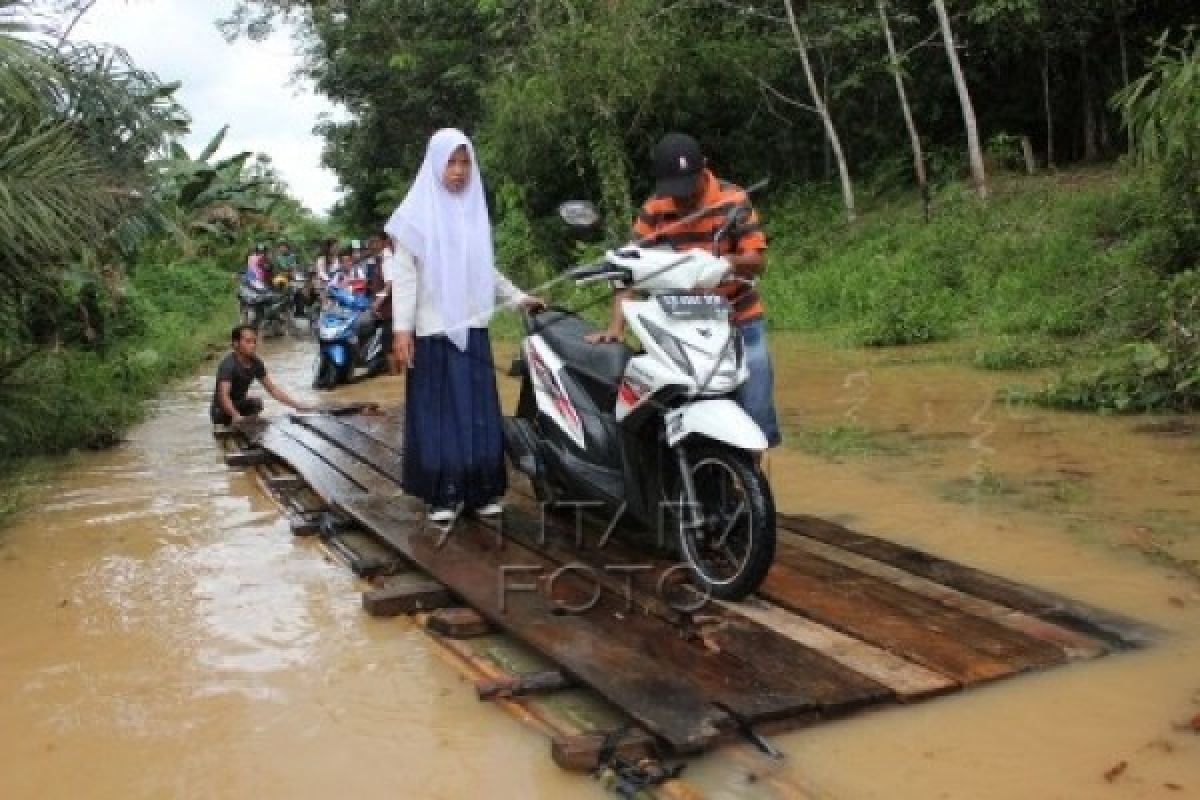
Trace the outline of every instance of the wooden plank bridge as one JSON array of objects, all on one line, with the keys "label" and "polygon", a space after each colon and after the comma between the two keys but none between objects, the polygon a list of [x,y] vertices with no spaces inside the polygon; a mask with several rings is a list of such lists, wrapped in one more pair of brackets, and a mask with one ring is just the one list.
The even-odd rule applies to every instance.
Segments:
[{"label": "wooden plank bridge", "polygon": [[[843,716],[860,709],[922,700],[995,680],[1147,645],[1160,633],[1134,620],[816,518],[780,514],[777,560],[758,595],[742,603],[706,602],[689,611],[692,589],[660,579],[672,565],[617,537],[597,546],[606,523],[543,513],[522,484],[510,492],[510,505],[498,521],[461,517],[449,531],[426,522],[421,505],[401,492],[402,421],[395,413],[298,414],[226,436],[246,448],[228,459],[261,470],[265,486],[288,505],[296,534],[322,532],[326,542],[377,587],[363,599],[368,608],[424,613],[451,603],[474,609],[453,618],[435,610],[431,625],[491,689],[479,693],[508,702],[527,693],[584,687],[610,703],[609,722],[567,736],[551,723],[556,758],[563,766],[591,768],[614,725],[622,731],[620,747],[651,748],[670,756],[695,753],[747,736],[769,750],[761,734]],[[492,627],[540,656],[540,666],[530,674],[483,666],[468,643]],[[404,570],[420,573],[418,580],[387,577]]]}]

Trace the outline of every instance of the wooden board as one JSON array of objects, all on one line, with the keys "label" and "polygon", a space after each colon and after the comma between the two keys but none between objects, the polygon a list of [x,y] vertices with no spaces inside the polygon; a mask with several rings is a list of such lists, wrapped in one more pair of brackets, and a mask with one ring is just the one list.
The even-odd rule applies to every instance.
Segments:
[{"label": "wooden board", "polygon": [[957,611],[886,582],[816,557],[773,566],[760,592],[769,601],[828,626],[885,649],[962,683],[976,683],[1031,668],[1064,661],[1065,655],[1059,648],[1015,633],[996,624]]},{"label": "wooden board", "polygon": [[812,555],[844,565],[969,614],[989,620],[1036,639],[1049,642],[1061,648],[1068,659],[1093,658],[1109,652],[1109,647],[1099,640],[1027,614],[967,594],[869,558],[817,541],[783,531],[780,535],[776,558],[786,564]]},{"label": "wooden board", "polygon": [[293,421],[318,433],[327,440],[371,466],[398,486],[401,482],[402,471],[401,454],[376,438],[361,431],[347,423],[347,419],[355,419],[359,417],[334,417],[308,414],[292,416]]},{"label": "wooden board", "polygon": [[291,422],[281,422],[276,425],[288,436],[309,449],[364,490],[371,493],[391,495],[400,491],[395,483],[375,469],[357,458],[354,454],[343,449],[304,426]]},{"label": "wooden board", "polygon": [[[422,503],[397,491],[402,471],[402,415],[298,415],[254,431],[247,439],[298,472],[326,504],[342,513],[445,588],[436,605],[465,602],[497,629],[550,661],[541,667],[598,694],[678,753],[698,752],[737,735],[739,728],[800,724],[897,699],[906,702],[1148,641],[1156,631],[1135,621],[817,519],[781,515],[776,562],[759,597],[740,603],[710,603],[691,612],[671,606],[658,590],[657,579],[672,560],[620,535],[603,548],[594,547],[606,523],[593,519],[585,524],[585,546],[576,543],[573,517],[542,516],[519,476],[514,483],[513,501],[500,521],[460,519],[448,535],[426,524]],[[612,567],[645,564],[650,571],[621,574]],[[503,584],[528,584],[532,591],[500,591]],[[567,604],[591,605],[583,614],[565,610]],[[546,575],[561,571],[551,590]],[[503,573],[510,565],[533,570]]]},{"label": "wooden board", "polygon": [[381,415],[352,415],[339,418],[339,421],[375,439],[383,445],[402,453],[403,447],[402,443],[404,419],[402,409]]},{"label": "wooden board", "polygon": [[318,455],[295,439],[287,435],[283,426],[273,425],[262,433],[258,443],[262,448],[286,463],[304,478],[312,490],[327,504],[332,505],[337,500],[363,494],[362,488],[353,482]]},{"label": "wooden board", "polygon": [[749,618],[832,659],[888,688],[901,701],[910,702],[955,690],[962,686],[959,682],[900,657],[888,651],[832,629],[756,597],[736,605],[736,613]]},{"label": "wooden board", "polygon": [[[419,528],[412,512],[381,500],[358,500],[345,503],[346,511],[452,590],[492,622],[563,667],[563,671],[599,692],[680,753],[701,751],[712,744],[731,721],[726,713],[710,703],[706,692],[682,674],[682,665],[656,661],[641,644],[631,645],[595,624],[596,615],[555,614],[556,605],[537,592],[499,592],[502,565],[533,566],[546,573],[547,562],[528,551],[510,543],[502,548],[495,546],[493,537],[466,530],[441,538]],[[672,632],[657,629],[652,636],[672,642]]]},{"label": "wooden board", "polygon": [[980,598],[1057,623],[1099,639],[1119,649],[1144,646],[1160,639],[1163,632],[1140,621],[1082,603],[1052,592],[1025,585],[929,554],[901,544],[849,530],[835,523],[813,517],[780,514],[777,521],[780,527],[849,551],[880,561]]},{"label": "wooden board", "polygon": [[[697,630],[691,614],[682,614],[659,597],[658,578],[675,563],[648,554],[615,538],[602,547],[571,547],[577,535],[573,522],[548,515],[538,522],[528,515],[531,504],[524,502],[511,505],[502,522],[502,532],[559,565],[584,564],[592,568],[588,575],[628,607],[656,616],[678,629],[699,635],[706,644],[738,659],[757,675],[758,681],[806,695],[812,703],[804,711],[818,711],[828,716],[893,698],[890,688],[830,657],[737,612],[733,604],[704,603],[694,614],[704,619],[703,630]],[[625,567],[631,564],[647,566],[652,569],[616,576],[607,572],[612,566]],[[585,541],[595,543],[599,537],[593,530]]]}]

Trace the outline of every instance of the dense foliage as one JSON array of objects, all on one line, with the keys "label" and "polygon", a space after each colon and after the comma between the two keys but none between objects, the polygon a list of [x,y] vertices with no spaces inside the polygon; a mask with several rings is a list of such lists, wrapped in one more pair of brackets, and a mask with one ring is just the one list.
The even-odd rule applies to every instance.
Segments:
[{"label": "dense foliage", "polygon": [[[1109,354],[1102,366],[1075,371],[1040,396],[1044,402],[1073,407],[1136,409],[1197,406],[1194,271],[1200,251],[1200,173],[1195,136],[1200,129],[1200,69],[1191,4],[1156,0],[509,0],[244,0],[224,26],[228,35],[261,36],[285,18],[298,27],[307,76],[350,112],[345,121],[325,124],[325,162],[336,171],[347,194],[336,214],[355,227],[378,224],[404,192],[431,130],[451,124],[468,130],[482,146],[504,266],[523,282],[537,283],[572,254],[553,213],[561,200],[582,196],[602,203],[612,238],[623,234],[634,203],[648,192],[648,151],[659,134],[674,129],[697,134],[719,174],[747,185],[769,175],[773,187],[760,197],[774,241],[766,288],[774,326],[841,329],[856,344],[879,345],[926,342],[964,334],[998,337],[982,347],[974,363],[988,369],[1077,363],[1079,355]],[[1077,184],[1014,175],[1082,169]],[[1098,172],[1091,165],[1119,161],[1129,170]]]},{"label": "dense foliage", "polygon": [[[245,153],[218,159],[224,130],[194,157],[178,143],[190,126],[187,114],[174,97],[179,87],[142,70],[121,50],[73,41],[55,29],[43,6],[19,0],[0,0],[0,466],[10,457],[112,442],[157,384],[196,359],[215,332],[214,319],[224,327],[232,317],[232,274],[255,238],[275,235],[312,236],[317,223],[291,198],[266,157]],[[58,5],[76,15],[91,3],[65,2]]]},{"label": "dense foliage", "polygon": [[[647,152],[657,135],[672,128],[695,132],[722,173],[746,184],[769,174],[777,186],[827,181],[836,169],[797,52],[802,41],[812,60],[815,82],[831,116],[855,182],[909,184],[912,158],[883,33],[887,20],[928,170],[938,180],[958,178],[967,164],[963,120],[934,9],[927,0],[830,0],[754,2],[747,0],[448,0],[246,0],[225,24],[230,34],[260,35],[284,15],[299,23],[308,72],[320,90],[349,109],[349,120],[326,125],[326,159],[349,192],[342,211],[358,227],[378,222],[410,178],[432,129],[455,124],[482,139],[492,184],[518,186],[525,213],[540,219],[566,196],[593,197],[624,218],[629,200],[645,193]],[[1138,75],[1164,29],[1177,38],[1196,14],[1169,0],[962,0],[947,4],[960,60],[992,166],[1020,157],[1021,138],[1027,136],[1038,163],[1061,165],[1119,155],[1130,145],[1107,98]],[[796,13],[797,30],[788,26],[787,6]]]}]

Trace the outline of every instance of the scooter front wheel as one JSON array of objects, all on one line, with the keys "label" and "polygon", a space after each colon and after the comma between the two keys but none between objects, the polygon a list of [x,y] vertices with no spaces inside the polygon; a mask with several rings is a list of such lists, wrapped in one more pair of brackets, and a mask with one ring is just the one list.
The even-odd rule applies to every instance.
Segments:
[{"label": "scooter front wheel", "polygon": [[693,580],[701,590],[721,599],[738,600],[755,591],[765,578],[774,558],[776,543],[774,504],[768,481],[745,452],[713,443],[689,448],[687,460],[690,480],[682,480],[680,491],[681,506],[677,515],[682,553],[693,573]]},{"label": "scooter front wheel", "polygon": [[314,389],[332,389],[337,385],[339,376],[339,371],[336,364],[330,359],[322,355],[318,357],[314,373],[313,386]]}]

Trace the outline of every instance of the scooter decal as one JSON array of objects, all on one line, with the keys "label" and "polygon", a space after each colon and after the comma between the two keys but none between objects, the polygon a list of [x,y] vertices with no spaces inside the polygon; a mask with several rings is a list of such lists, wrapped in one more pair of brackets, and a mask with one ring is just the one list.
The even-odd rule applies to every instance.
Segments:
[{"label": "scooter decal", "polygon": [[554,373],[549,369],[536,349],[531,346],[526,348],[530,362],[541,386],[549,395],[555,409],[566,423],[567,432],[581,448],[585,446],[585,440],[581,420],[569,397],[558,381]]}]

